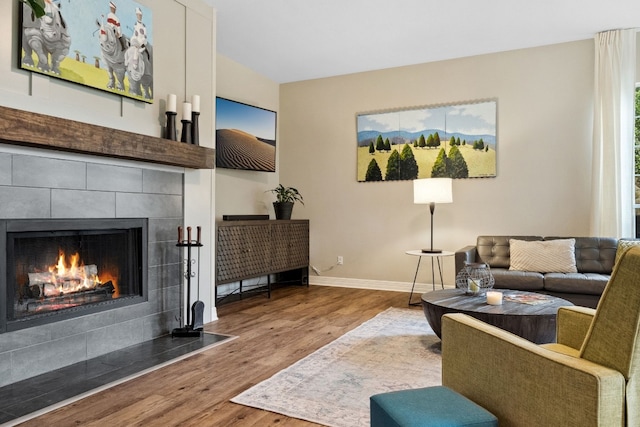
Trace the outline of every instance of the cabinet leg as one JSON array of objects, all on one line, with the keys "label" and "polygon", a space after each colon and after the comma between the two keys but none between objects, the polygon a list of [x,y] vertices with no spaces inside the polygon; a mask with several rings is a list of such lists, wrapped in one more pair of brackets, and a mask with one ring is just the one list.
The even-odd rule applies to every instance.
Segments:
[{"label": "cabinet leg", "polygon": [[271,294],[271,276],[269,275],[267,275],[267,287],[268,297],[270,300]]}]

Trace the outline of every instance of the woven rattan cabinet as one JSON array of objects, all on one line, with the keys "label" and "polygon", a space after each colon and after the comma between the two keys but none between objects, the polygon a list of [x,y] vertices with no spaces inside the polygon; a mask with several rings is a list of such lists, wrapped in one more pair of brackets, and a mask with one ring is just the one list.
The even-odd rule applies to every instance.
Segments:
[{"label": "woven rattan cabinet", "polygon": [[248,279],[267,275],[267,283],[266,290],[270,295],[271,285],[271,274],[282,273],[281,277],[294,278],[301,284],[308,284],[309,246],[309,220],[251,220],[247,221],[217,221],[216,256],[216,285],[239,282],[238,294],[243,294],[242,281]]}]

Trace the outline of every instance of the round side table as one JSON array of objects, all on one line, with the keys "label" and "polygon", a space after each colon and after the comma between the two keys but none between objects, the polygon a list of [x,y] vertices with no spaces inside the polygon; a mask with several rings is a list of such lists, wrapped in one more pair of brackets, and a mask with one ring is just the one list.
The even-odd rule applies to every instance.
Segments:
[{"label": "round side table", "polygon": [[444,286],[442,270],[442,259],[445,257],[450,257],[455,255],[455,253],[450,251],[443,251],[435,253],[428,252],[424,252],[421,250],[407,250],[406,254],[418,257],[418,261],[409,298],[409,306],[416,306],[421,305],[421,300],[412,304],[412,299],[419,270],[421,261],[423,257],[430,258],[431,262],[432,284],[434,291],[436,286],[435,277],[435,263],[437,262],[438,269],[440,280],[440,285],[444,290]]}]

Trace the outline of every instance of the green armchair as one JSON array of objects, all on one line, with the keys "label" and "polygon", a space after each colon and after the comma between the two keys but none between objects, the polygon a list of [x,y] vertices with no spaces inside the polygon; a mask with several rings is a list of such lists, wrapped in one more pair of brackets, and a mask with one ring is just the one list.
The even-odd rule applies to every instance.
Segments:
[{"label": "green armchair", "polygon": [[559,309],[557,319],[557,343],[538,345],[463,314],[447,314],[442,319],[442,383],[497,415],[501,427],[518,426],[640,426],[640,247],[634,247],[625,252],[616,265],[596,310],[580,307],[566,307]]}]

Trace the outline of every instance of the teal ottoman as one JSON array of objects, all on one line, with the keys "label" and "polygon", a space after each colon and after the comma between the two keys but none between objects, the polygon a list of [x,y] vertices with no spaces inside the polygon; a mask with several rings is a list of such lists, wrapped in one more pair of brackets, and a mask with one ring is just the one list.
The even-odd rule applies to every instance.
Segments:
[{"label": "teal ottoman", "polygon": [[465,397],[444,386],[405,390],[374,395],[370,397],[370,407],[371,427],[451,427],[455,426],[498,427],[498,420],[494,415]]}]

